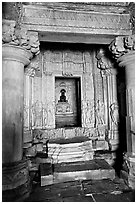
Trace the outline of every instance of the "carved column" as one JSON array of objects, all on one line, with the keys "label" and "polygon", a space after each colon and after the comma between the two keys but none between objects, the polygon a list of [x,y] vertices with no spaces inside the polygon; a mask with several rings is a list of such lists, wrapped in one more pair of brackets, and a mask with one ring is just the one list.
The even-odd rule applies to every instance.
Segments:
[{"label": "carved column", "polygon": [[135,40],[134,35],[130,35],[132,36],[124,37],[117,37],[111,44],[109,48],[117,61],[119,65],[119,67],[125,67],[126,77],[126,105],[127,109],[126,118],[126,125],[127,145],[127,153],[125,158],[129,168],[128,184],[132,187],[134,188],[134,177],[135,155]]},{"label": "carved column", "polygon": [[106,129],[108,133],[107,138],[107,139],[109,143],[109,147],[113,150],[117,149],[118,143],[118,112],[117,95],[116,76],[116,69],[115,69],[113,64],[110,60],[106,55],[105,50],[101,49],[98,52],[96,57],[98,61],[97,66],[101,71],[101,72],[103,79],[103,88],[104,96],[105,114],[105,119]]},{"label": "carved column", "polygon": [[[3,201],[11,201],[20,200],[27,196],[30,190],[29,180],[29,176],[27,162],[23,157],[23,121],[24,99],[24,66],[29,64],[33,54],[38,52],[38,46],[36,47],[34,42],[34,38],[29,35],[23,30],[16,30],[16,23],[13,21],[3,20],[3,34],[2,38],[3,42],[2,49],[2,58],[3,62],[2,66],[2,116],[2,151],[3,175],[2,173],[3,179],[2,187],[3,193]],[[37,48],[35,53],[34,47]]]}]

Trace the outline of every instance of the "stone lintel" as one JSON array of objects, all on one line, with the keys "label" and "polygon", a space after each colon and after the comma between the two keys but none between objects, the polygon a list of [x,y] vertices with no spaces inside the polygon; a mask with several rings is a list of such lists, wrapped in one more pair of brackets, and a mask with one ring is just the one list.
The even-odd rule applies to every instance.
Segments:
[{"label": "stone lintel", "polygon": [[[114,38],[114,36],[113,35],[109,35],[105,36],[106,35],[96,34],[96,33],[91,35],[91,33],[75,33],[75,35],[71,32],[56,32],[40,31],[39,34],[39,41],[57,42],[59,42],[74,43],[78,43],[93,44],[110,44]],[[104,32],[106,32],[105,30]]]},{"label": "stone lintel", "polygon": [[26,26],[28,30],[35,30],[39,32],[59,32],[63,33],[92,34],[112,35],[114,36],[131,34],[130,15],[128,14],[105,13],[101,12],[85,11],[67,10],[59,9],[47,8],[44,6],[34,5],[36,6],[23,5],[24,9],[23,22],[24,26]]}]

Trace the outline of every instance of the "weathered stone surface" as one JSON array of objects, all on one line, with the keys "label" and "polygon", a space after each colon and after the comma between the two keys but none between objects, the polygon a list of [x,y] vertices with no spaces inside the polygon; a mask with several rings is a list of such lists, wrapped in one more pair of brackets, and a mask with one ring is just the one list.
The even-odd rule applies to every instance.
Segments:
[{"label": "weathered stone surface", "polygon": [[13,45],[9,45],[5,44],[2,47],[2,58],[3,62],[2,67],[3,65],[2,77],[2,81],[3,87],[2,85],[3,92],[2,90],[3,95],[2,99],[3,103],[2,110],[3,117],[2,118],[3,122],[3,126],[2,130],[3,138],[2,142],[3,148],[2,147],[3,155],[2,153],[3,160],[2,162],[4,163],[20,161],[22,159],[23,133],[23,87],[24,79],[23,81],[24,71],[24,66],[28,64],[30,62],[29,60],[31,55],[30,52],[21,47],[17,47]]},{"label": "weathered stone surface", "polygon": [[30,199],[26,199],[26,201],[31,202],[38,202],[42,201],[49,202],[88,202],[92,201],[96,202],[100,198],[99,202],[100,201],[105,201],[103,202],[109,201],[113,202],[114,201],[118,201],[122,202],[125,201],[134,202],[135,200],[135,192],[130,190],[121,179],[118,178],[113,180],[113,181],[109,179],[97,180],[85,180],[83,181],[79,180],[61,183],[54,184],[52,185],[48,185],[40,187],[39,184],[34,186],[32,193],[29,198]]},{"label": "weathered stone surface", "polygon": [[31,147],[26,149],[25,155],[28,157],[33,157],[37,154],[36,147],[35,145]]},{"label": "weathered stone surface", "polygon": [[113,194],[95,194],[94,196],[94,200],[95,198],[96,202],[122,202],[120,201],[125,202],[134,202],[135,200],[135,196],[132,192],[122,193],[124,194],[119,194],[119,192],[117,192]]},{"label": "weathered stone surface", "polygon": [[[80,138],[73,138],[71,142],[69,143],[65,143],[68,142],[63,139],[57,140],[57,144],[55,143],[49,143],[48,148],[48,155],[53,159],[53,163],[69,162],[76,161],[82,161],[89,160],[93,159],[93,155],[94,153],[92,149],[92,142],[91,140],[87,141],[84,142],[84,140],[86,140],[89,138],[83,138],[83,143],[82,141],[81,143],[79,139]],[[58,144],[58,142],[62,143],[63,144]],[[78,143],[75,142],[77,141]]]},{"label": "weathered stone surface", "polygon": [[43,150],[43,145],[44,144],[40,143],[35,145],[36,147],[36,151],[38,152],[42,152]]},{"label": "weathered stone surface", "polygon": [[22,202],[29,197],[30,193],[31,193],[31,189],[30,180],[27,181],[27,182],[20,186],[14,189],[9,190],[5,191],[2,192],[2,202]]},{"label": "weathered stone surface", "polygon": [[107,161],[107,162],[111,167],[113,165],[116,158],[116,153],[115,152],[111,152],[107,150],[106,151],[104,150],[98,150],[100,151],[95,151],[94,153],[94,157],[92,158],[97,159],[105,159],[103,160]]},{"label": "weathered stone surface", "polygon": [[96,194],[101,192],[104,193],[111,193],[115,191],[119,191],[123,192],[124,191],[129,190],[129,187],[125,185],[125,183],[121,180],[117,179],[117,181],[115,180],[111,181],[113,180],[108,179],[104,179],[102,180],[96,180],[96,181],[94,180],[82,181],[82,184],[84,189],[84,193],[87,194],[91,193]]},{"label": "weathered stone surface", "polygon": [[[127,10],[128,5],[130,5],[126,3],[128,2],[36,2],[25,2],[22,4],[29,5],[40,5],[44,6],[48,8],[49,7],[55,9],[63,9],[67,11],[68,10],[85,11],[89,12],[88,11],[100,12],[101,11],[111,13],[122,13]],[[132,6],[130,6],[130,9],[134,7]]]},{"label": "weathered stone surface", "polygon": [[32,142],[27,143],[23,144],[23,148],[26,149],[31,147],[32,146]]},{"label": "weathered stone surface", "polygon": [[19,47],[21,47],[27,50],[31,53],[36,55],[39,54],[39,43],[40,45],[38,38],[38,34],[37,32],[27,31],[27,29],[23,28],[24,27],[19,28],[16,21],[14,21],[3,19],[2,22],[2,28],[3,26],[2,33],[2,40],[3,44],[7,44],[12,45]]},{"label": "weathered stone surface", "polygon": [[25,143],[32,142],[33,138],[31,132],[32,131],[24,131],[23,139],[23,143]]},{"label": "weathered stone surface", "polygon": [[[44,6],[33,5],[33,9],[31,6],[25,5],[24,6],[24,13],[23,20],[24,24],[28,25],[29,29],[35,30],[39,28],[42,31],[61,32],[72,32],[79,33],[102,34],[116,34],[118,35],[123,34],[127,34],[128,30],[130,29],[130,25],[129,22],[130,18],[129,14],[124,14],[122,15],[118,14],[102,13],[86,12],[82,13],[77,11],[69,10],[66,11],[61,9],[56,10],[49,8],[47,8]],[[41,22],[41,26],[39,26],[39,22]],[[85,22],[86,20],[86,24],[85,26]]]},{"label": "weathered stone surface", "polygon": [[[96,180],[109,178],[113,180],[115,177],[115,172],[113,168],[108,165],[108,163],[103,160],[91,160],[93,161],[83,162],[74,162],[68,163],[54,164],[53,167],[53,174],[52,172],[53,183],[57,183],[69,181],[78,180],[84,180],[91,179]],[[42,164],[44,165],[41,165],[41,186],[48,185],[48,182],[46,182],[46,178],[47,180],[48,178],[47,174],[49,174],[51,180],[51,175],[52,167],[50,167],[50,164],[47,168],[47,164]]]},{"label": "weathered stone surface", "polygon": [[108,143],[104,140],[94,140],[92,144],[93,144],[93,149],[96,150],[108,150],[109,148]]},{"label": "weathered stone surface", "polygon": [[37,164],[46,163],[51,163],[52,164],[53,163],[53,159],[51,158],[44,158],[36,157],[36,162]]},{"label": "weathered stone surface", "polygon": [[28,170],[27,163],[26,159],[24,162],[22,159],[22,161],[9,164],[5,165],[3,165],[2,172],[3,176],[2,185],[2,189],[3,191],[13,189],[18,187],[24,184],[29,179],[29,175]]}]

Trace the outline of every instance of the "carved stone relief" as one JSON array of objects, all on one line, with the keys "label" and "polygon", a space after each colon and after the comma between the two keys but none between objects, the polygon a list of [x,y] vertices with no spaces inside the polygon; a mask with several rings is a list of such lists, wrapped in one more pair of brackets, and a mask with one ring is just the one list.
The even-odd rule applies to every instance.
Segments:
[{"label": "carved stone relief", "polygon": [[[96,57],[98,61],[97,62],[97,66],[100,70],[100,73],[102,77],[102,87],[104,87],[102,91],[103,91],[103,102],[100,101],[100,105],[102,102],[102,105],[100,106],[102,110],[102,119],[104,116],[106,127],[107,125],[108,131],[108,139],[117,139],[118,136],[115,136],[116,134],[115,130],[116,132],[118,129],[118,125],[119,115],[118,111],[119,111],[117,99],[116,80],[116,71],[114,68],[114,63],[110,61],[111,60],[107,58],[107,56],[104,49],[100,49],[97,53]],[[103,119],[100,123],[102,122],[103,125]],[[104,111],[103,109],[104,106]],[[97,105],[96,107],[98,107]],[[98,120],[98,117],[97,118]],[[118,135],[118,132],[117,133]]]},{"label": "carved stone relief", "polygon": [[44,60],[44,73],[46,74],[58,73],[62,75],[63,76],[67,76],[67,77],[75,75],[73,74],[75,73],[83,73],[84,62],[83,61],[83,56],[81,52],[76,52],[68,50],[62,51],[56,51],[46,50],[43,55]]},{"label": "carved stone relief", "polygon": [[32,57],[30,64],[25,68],[25,74],[31,77],[34,77],[35,75],[41,77],[42,71],[42,58],[41,54],[36,55],[33,59]]},{"label": "carved stone relief", "polygon": [[115,59],[117,59],[123,55],[127,53],[129,53],[133,51],[135,51],[135,35],[129,35],[131,36],[122,37],[120,36],[114,39],[110,45],[109,48],[113,55]]},{"label": "carved stone relief", "polygon": [[94,127],[95,121],[95,115],[94,117],[95,113],[94,106],[94,101],[92,101],[86,100],[88,101],[83,100],[82,103],[82,121],[83,127]]},{"label": "carved stone relief", "polygon": [[2,42],[3,44],[7,44],[7,43],[11,45],[20,46],[28,50],[33,54],[35,55],[39,54],[39,43],[40,45],[38,38],[38,34],[39,33],[35,32],[28,31],[24,28],[23,27],[19,28],[16,26],[16,22],[15,21],[7,20],[3,20],[2,23]]},{"label": "carved stone relief", "polygon": [[122,34],[126,34],[130,28],[130,26],[129,22],[130,18],[129,14],[124,14],[122,15],[118,14],[94,12],[90,11],[91,12],[82,12],[70,10],[65,11],[67,10],[59,9],[51,9],[44,7],[46,6],[41,6],[39,10],[38,5],[33,6],[33,9],[24,5],[24,16],[23,18],[24,24],[29,24],[35,28],[35,27],[40,24],[38,23],[41,22],[41,30],[44,26],[44,29],[56,32],[65,30],[65,32],[72,31],[76,33],[82,32],[83,33],[94,33],[99,34],[103,32],[107,33],[107,30],[109,34],[112,33],[112,34],[116,33],[117,35],[121,33]]}]

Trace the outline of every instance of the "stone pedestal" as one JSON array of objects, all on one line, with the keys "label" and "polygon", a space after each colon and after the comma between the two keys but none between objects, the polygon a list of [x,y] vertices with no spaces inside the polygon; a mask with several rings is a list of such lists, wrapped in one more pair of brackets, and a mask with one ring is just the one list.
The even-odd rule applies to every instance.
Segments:
[{"label": "stone pedestal", "polygon": [[[24,194],[28,193],[26,185],[28,186],[29,177],[28,176],[27,161],[23,161],[23,122],[24,94],[23,96],[24,90],[24,66],[29,64],[31,55],[31,53],[23,48],[18,46],[4,44],[2,47],[2,58],[3,62],[2,67],[2,122],[2,152],[3,174],[3,201],[13,201],[17,200],[19,194],[21,198]],[[24,187],[25,191],[22,189]],[[20,189],[21,186],[21,191]]]}]

